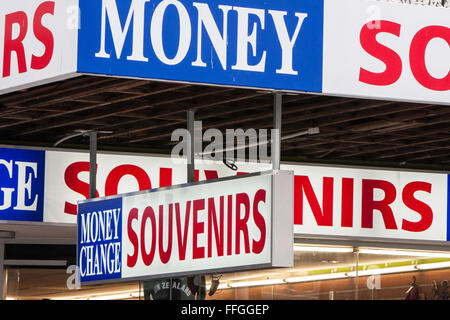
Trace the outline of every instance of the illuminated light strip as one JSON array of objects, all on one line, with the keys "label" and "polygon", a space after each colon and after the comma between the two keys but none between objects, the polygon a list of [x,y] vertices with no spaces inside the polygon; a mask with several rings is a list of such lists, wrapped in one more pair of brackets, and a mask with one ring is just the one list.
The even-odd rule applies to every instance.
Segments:
[{"label": "illuminated light strip", "polygon": [[308,246],[294,245],[294,251],[301,252],[328,252],[345,253],[349,253],[353,252],[353,248],[351,247],[336,247],[316,246]]},{"label": "illuminated light strip", "polygon": [[[360,248],[358,253],[365,254],[385,255],[404,256],[431,257],[438,258],[450,258],[450,253],[446,252],[442,252],[416,251],[396,250],[384,249],[380,249]],[[355,250],[351,247],[338,247],[316,246],[310,246],[294,245],[294,251],[299,252],[321,252],[350,253]]]},{"label": "illuminated light strip", "polygon": [[[362,276],[377,275],[381,274],[398,273],[417,271],[415,265],[409,265],[405,266],[394,267],[382,268],[377,268],[365,270],[359,270],[358,272],[358,276]],[[349,272],[348,271],[347,276],[351,277],[355,277],[356,275],[356,271],[352,271],[354,272]]]},{"label": "illuminated light strip", "polygon": [[[275,279],[255,281],[246,281],[229,284],[229,287],[233,288],[258,286],[265,285],[273,285],[287,283],[294,283],[314,281],[338,279],[342,279],[356,276],[356,271],[351,272],[346,272],[323,274],[311,275],[295,277],[291,277],[283,279]],[[443,262],[418,265],[411,265],[395,267],[381,268],[365,270],[361,270],[358,272],[358,276],[365,276],[385,274],[396,273],[411,272],[421,270],[425,270],[445,268],[450,268],[450,261],[448,262]]]},{"label": "illuminated light strip", "polygon": [[237,282],[233,283],[229,283],[228,286],[231,288],[250,287],[255,286],[274,285],[282,284],[285,283],[283,279],[265,279],[265,280],[245,281]]},{"label": "illuminated light strip", "polygon": [[128,291],[126,292],[110,292],[102,294],[97,294],[78,296],[72,296],[60,297],[50,298],[53,300],[107,300],[137,298],[141,295],[139,291]]},{"label": "illuminated light strip", "polygon": [[139,292],[133,293],[134,292],[130,292],[126,293],[117,294],[107,295],[101,295],[90,297],[89,296],[88,300],[111,300],[128,299],[132,298],[139,297]]},{"label": "illuminated light strip", "polygon": [[[81,296],[77,296],[57,297],[51,299],[53,300],[113,300],[117,299],[138,298],[140,297],[140,291],[128,291],[126,292],[120,292],[100,294],[86,295]],[[218,290],[230,288],[226,283],[223,283],[218,286]],[[212,285],[208,284],[206,286],[206,290],[209,290]],[[14,300],[14,298],[10,298],[8,299]]]},{"label": "illuminated light strip", "polygon": [[[223,284],[219,284],[218,289],[216,290],[220,290],[229,289],[230,288],[228,284],[224,283]],[[207,290],[209,290],[208,288]]]},{"label": "illuminated light strip", "polygon": [[342,273],[337,273],[321,274],[305,276],[294,277],[286,278],[284,282],[291,283],[305,282],[312,281],[316,281],[334,279],[346,278],[347,276],[345,272],[340,272]]},{"label": "illuminated light strip", "polygon": [[428,257],[443,258],[450,258],[450,253],[444,252],[440,253],[440,252],[415,251],[396,250],[382,249],[372,249],[363,248],[359,249],[359,254],[368,254],[383,255],[406,256]]},{"label": "illuminated light strip", "polygon": [[436,263],[420,264],[415,267],[419,270],[424,270],[437,269],[446,268],[450,268],[450,261],[446,262],[440,262]]},{"label": "illuminated light strip", "polygon": [[[112,293],[98,294],[78,296],[74,296],[60,297],[52,298],[52,300],[114,300],[119,299],[136,298],[140,298],[140,291],[128,291],[126,292],[118,292]],[[218,290],[222,290],[230,287],[225,283],[223,283],[218,286]],[[210,284],[206,285],[206,290],[209,290],[211,286]],[[14,300],[14,298],[10,298],[8,299]]]}]

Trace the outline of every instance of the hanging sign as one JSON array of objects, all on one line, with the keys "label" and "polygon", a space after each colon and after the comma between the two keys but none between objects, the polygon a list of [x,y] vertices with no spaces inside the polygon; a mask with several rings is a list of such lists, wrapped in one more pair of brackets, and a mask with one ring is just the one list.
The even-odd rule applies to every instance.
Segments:
[{"label": "hanging sign", "polygon": [[340,1],[325,0],[324,33],[324,64],[323,93],[335,95],[418,102],[430,102],[450,105],[450,8],[442,8],[392,3],[377,1],[344,0]]},{"label": "hanging sign", "polygon": [[233,86],[319,92],[322,88],[322,51],[323,1],[311,0],[294,1],[288,0],[267,1],[249,0],[244,1],[230,0],[221,1],[163,0],[80,0],[80,7],[82,14],[78,52],[78,71],[84,73],[200,83]]},{"label": "hanging sign", "polygon": [[42,0],[0,3],[0,94],[55,81],[82,74],[213,85],[277,90],[289,92],[307,92],[330,95],[442,104],[450,104],[450,21],[450,8],[411,5],[372,0],[307,0],[291,1],[225,0],[220,3],[210,0]]},{"label": "hanging sign", "polygon": [[81,282],[99,282],[118,279],[127,280],[146,279],[182,275],[211,273],[217,270],[224,271],[243,270],[277,267],[293,267],[293,173],[286,171],[270,171],[250,175],[175,186],[116,196],[83,201],[78,203],[78,233],[77,264],[79,268]]}]

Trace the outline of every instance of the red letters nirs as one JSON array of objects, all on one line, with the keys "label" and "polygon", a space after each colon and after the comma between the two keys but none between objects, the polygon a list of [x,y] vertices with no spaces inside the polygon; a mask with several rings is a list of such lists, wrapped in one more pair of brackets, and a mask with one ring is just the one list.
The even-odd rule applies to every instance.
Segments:
[{"label": "red letters nirs", "polygon": [[[390,181],[371,179],[362,179],[361,183],[362,187],[361,202],[361,227],[369,229],[373,228],[373,220],[375,212],[381,214],[386,229],[390,229],[395,230],[399,229],[395,218],[396,212],[393,211],[392,205],[397,198],[397,191],[395,186]],[[329,177],[323,177],[322,206],[320,205],[316,195],[311,185],[310,179],[306,176],[295,176],[294,181],[294,223],[297,225],[302,225],[305,205],[302,201],[306,198],[313,214],[316,222],[318,226],[333,226],[333,206],[334,194],[333,189],[335,178]],[[415,212],[420,216],[420,221],[414,222],[403,219],[400,229],[412,232],[421,232],[426,230],[431,226],[433,219],[433,212],[430,206],[422,201],[418,200],[415,196],[415,192],[422,191],[430,194],[432,187],[430,183],[418,181],[414,181],[407,184],[401,191],[401,200],[404,206]],[[341,227],[353,227],[354,178],[342,178],[341,199]],[[375,200],[374,192],[376,189],[380,190],[385,194],[382,200]]]}]

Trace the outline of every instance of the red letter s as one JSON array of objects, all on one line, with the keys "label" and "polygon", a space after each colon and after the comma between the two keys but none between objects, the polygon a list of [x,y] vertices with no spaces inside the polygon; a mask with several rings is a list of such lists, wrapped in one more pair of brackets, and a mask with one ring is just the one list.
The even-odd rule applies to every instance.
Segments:
[{"label": "red letter s", "polygon": [[[360,35],[360,39],[361,45],[365,51],[374,57],[382,61],[386,66],[386,71],[379,73],[370,72],[360,67],[359,81],[367,84],[379,86],[386,86],[395,83],[399,78],[402,72],[402,62],[400,56],[395,52],[389,48],[379,43],[376,38],[377,35],[382,32],[386,32],[394,35],[398,37],[400,36],[401,25],[390,21],[380,20],[382,21],[371,22],[363,26]],[[374,25],[380,26],[376,28],[370,26]]]},{"label": "red letter s", "polygon": [[135,232],[132,227],[132,221],[138,219],[138,209],[134,208],[130,211],[128,218],[127,229],[128,236],[130,241],[133,246],[134,250],[133,256],[127,255],[127,266],[131,268],[135,266],[138,258],[139,247],[138,238]]},{"label": "red letter s", "polygon": [[415,181],[417,182],[412,182],[406,185],[402,193],[402,198],[405,205],[412,210],[413,210],[420,214],[422,218],[419,222],[411,222],[403,219],[402,225],[402,229],[407,231],[416,232],[421,232],[427,230],[431,226],[433,219],[433,211],[428,205],[423,202],[418,200],[414,196],[415,191],[423,191],[431,193],[431,185],[430,183]]},{"label": "red letter s", "polygon": [[34,19],[33,24],[33,29],[36,39],[43,43],[45,47],[45,53],[40,57],[33,55],[31,62],[31,68],[35,70],[39,70],[43,69],[48,66],[51,60],[53,55],[54,45],[54,40],[52,32],[48,29],[42,25],[42,19],[44,15],[49,14],[54,15],[55,3],[48,1],[43,3],[37,8]]},{"label": "red letter s", "polygon": [[[78,176],[82,171],[89,172],[89,162],[75,162],[68,166],[66,169],[64,177],[66,185],[72,190],[82,195],[87,199],[89,198],[89,184],[80,180]],[[64,213],[72,215],[77,215],[77,205],[73,204],[66,201],[65,204]],[[96,191],[96,197],[100,197],[98,191]]]},{"label": "red letter s", "polygon": [[266,240],[266,226],[265,219],[259,211],[258,206],[260,202],[266,202],[266,191],[263,189],[261,189],[256,192],[254,199],[253,206],[253,211],[254,221],[261,234],[260,238],[257,242],[253,239],[252,245],[252,249],[253,253],[258,254],[262,252],[265,246]]}]

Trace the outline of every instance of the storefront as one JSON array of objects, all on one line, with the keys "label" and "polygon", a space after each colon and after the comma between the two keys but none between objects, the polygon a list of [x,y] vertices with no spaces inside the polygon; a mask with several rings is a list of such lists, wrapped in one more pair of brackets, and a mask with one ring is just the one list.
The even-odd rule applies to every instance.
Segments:
[{"label": "storefront", "polygon": [[[82,1],[68,0],[5,4],[1,15],[3,71],[0,81],[1,103],[8,110],[0,111],[0,129],[5,136],[0,151],[0,252],[1,290],[3,299],[304,299],[308,300],[447,299],[450,274],[450,173],[447,159],[449,87],[449,8],[393,4],[380,1],[278,1],[264,8],[255,1],[229,1],[221,5],[187,1]],[[196,215],[197,230],[185,237],[195,240],[184,261],[199,259],[189,254],[200,248],[201,257],[207,260],[203,269],[167,268],[176,271],[165,273],[164,268],[146,279],[145,274],[115,281],[80,284],[80,255],[79,206],[82,201],[186,184],[233,177],[236,189],[240,180],[272,169],[281,156],[280,170],[292,173],[292,209],[279,209],[277,213],[292,210],[292,264],[283,266],[260,259],[246,246],[259,245],[268,229],[260,225],[266,216],[253,207],[255,217],[236,213],[241,226],[235,230],[218,222],[226,207]],[[204,155],[225,153],[211,142],[228,128],[237,129],[243,124],[246,129],[254,127],[258,148],[252,155],[250,131],[243,132],[249,143],[241,161],[235,161],[234,156],[212,161]],[[186,126],[186,113],[190,109],[195,110],[205,128],[191,128],[201,142],[193,166],[173,157],[177,139],[175,129]],[[183,246],[182,231],[173,228],[173,239],[162,236],[154,257],[163,261],[166,245]],[[261,143],[264,128],[281,128],[280,144]],[[134,256],[132,236],[123,242],[121,257]],[[239,262],[223,262],[227,253],[249,255]],[[77,138],[79,149],[50,147]],[[91,148],[85,137],[96,133],[101,151]],[[138,226],[121,222],[128,235],[138,232]],[[95,152],[95,187],[92,191],[92,156]],[[264,157],[261,146],[270,145],[271,157]],[[154,228],[167,220],[154,216]],[[284,187],[270,193],[289,195]],[[273,247],[280,236],[267,238]],[[338,131],[347,131],[355,136],[339,136]],[[306,160],[298,156],[305,147]],[[382,145],[373,136],[387,139]],[[395,140],[389,133],[400,130]],[[38,117],[30,112],[46,112]],[[370,143],[379,144],[370,151]],[[275,252],[264,253],[274,258]]]},{"label": "storefront", "polygon": [[[439,288],[443,286],[448,274],[450,259],[447,240],[448,194],[448,173],[331,166],[282,163],[281,169],[294,172],[294,267],[241,272],[218,270],[205,278],[205,298],[210,299],[330,299],[402,299],[414,276],[421,290],[421,298],[432,299],[433,280]],[[83,286],[78,290],[75,276],[76,202],[88,198],[86,179],[89,172],[89,153],[85,151],[8,149],[2,148],[4,163],[18,163],[18,156],[39,174],[24,181],[31,185],[24,201],[25,205],[36,204],[35,211],[29,211],[32,217],[40,217],[34,222],[5,221],[1,226],[4,231],[17,232],[16,239],[5,240],[5,260],[7,279],[7,298],[107,298],[111,297],[138,298],[144,293],[138,281],[100,286]],[[154,188],[183,184],[186,164],[176,163],[169,157],[150,156],[143,154],[98,153],[97,190],[99,198],[148,189],[147,182]],[[205,180],[237,174],[222,163],[206,163],[200,160],[197,164],[198,180]],[[238,163],[239,174],[270,170],[270,164]],[[30,253],[34,241],[42,242],[42,246],[54,250],[54,255],[36,252]],[[212,281],[218,279],[217,291],[211,296],[207,295]],[[32,154],[41,153],[43,162],[33,162]],[[34,227],[41,238],[28,240]],[[18,207],[18,201],[12,197],[10,209]],[[198,221],[203,221],[206,233],[208,219],[204,215]],[[42,293],[38,289],[36,276],[42,283]],[[29,257],[17,257],[22,252],[28,252]],[[4,217],[11,216],[11,211],[5,211]],[[11,177],[21,177],[15,170]],[[217,240],[217,232],[209,236]],[[165,249],[170,240],[163,240]],[[200,241],[206,247],[206,238]]]}]

